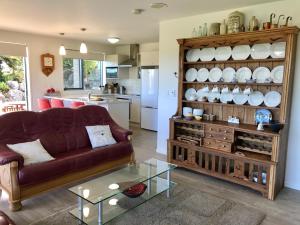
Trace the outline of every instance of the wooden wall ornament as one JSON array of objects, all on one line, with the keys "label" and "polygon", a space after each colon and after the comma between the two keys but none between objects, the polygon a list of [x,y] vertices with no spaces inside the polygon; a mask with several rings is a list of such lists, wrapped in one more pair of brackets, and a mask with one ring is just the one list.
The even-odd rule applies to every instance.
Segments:
[{"label": "wooden wall ornament", "polygon": [[42,72],[47,76],[48,76],[54,71],[55,67],[55,60],[54,55],[47,53],[46,54],[42,54],[41,57],[41,62]]}]

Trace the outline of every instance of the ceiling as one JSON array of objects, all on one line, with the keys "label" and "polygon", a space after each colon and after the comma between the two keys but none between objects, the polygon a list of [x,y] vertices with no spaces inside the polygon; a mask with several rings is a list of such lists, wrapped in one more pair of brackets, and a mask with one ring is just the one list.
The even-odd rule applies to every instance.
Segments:
[{"label": "ceiling", "polygon": [[[147,42],[158,41],[159,25],[160,21],[189,16],[215,11],[246,6],[266,2],[271,2],[275,0],[272,0],[194,0],[0,0],[0,29],[4,29],[55,36],[62,32],[66,33],[65,38],[79,39],[105,43],[108,36],[117,36],[121,38],[121,43],[143,43]],[[163,2],[168,4],[168,7],[160,9],[150,9],[149,4],[155,2]],[[135,8],[146,9],[141,15],[134,15],[130,12]],[[83,27],[87,28],[85,34],[79,29]]]}]

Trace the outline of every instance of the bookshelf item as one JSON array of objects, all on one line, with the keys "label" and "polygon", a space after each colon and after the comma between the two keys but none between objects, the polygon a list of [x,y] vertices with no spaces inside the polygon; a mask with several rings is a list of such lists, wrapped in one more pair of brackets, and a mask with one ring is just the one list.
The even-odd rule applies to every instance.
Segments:
[{"label": "bookshelf item", "polygon": [[[299,30],[296,26],[282,28],[251,32],[184,39],[178,39],[179,47],[179,71],[178,94],[178,106],[176,114],[170,120],[170,132],[168,142],[168,161],[182,167],[248,187],[260,192],[269,199],[273,201],[284,185],[288,134],[293,83],[297,37]],[[264,97],[269,93],[277,93],[281,98],[280,103],[268,104],[262,103],[262,99],[255,100],[253,95],[245,104],[234,104],[234,102],[216,99],[208,101],[211,92],[220,91],[224,89],[232,91],[233,89],[242,90],[238,93],[242,96],[244,88],[255,93],[262,93]],[[227,68],[236,71],[244,67],[249,68],[252,73],[251,79],[247,78],[238,80],[226,71],[226,82],[220,77],[219,73],[211,79],[192,79],[186,80],[186,71],[196,69],[201,76],[203,70],[211,71],[215,67],[223,71]],[[256,111],[268,109],[272,115],[272,119],[280,124],[282,128],[279,132],[272,131],[269,125],[263,130],[257,130]],[[229,47],[233,50],[231,57],[227,56],[222,60],[209,57],[209,61],[203,61],[197,56],[203,49]],[[204,109],[204,113],[208,115],[215,115],[216,120],[212,121],[198,120],[186,120],[182,113],[183,107],[189,107],[193,109]],[[185,99],[185,94],[188,89],[194,89],[199,94],[203,95],[202,90],[210,90],[207,98],[193,96],[189,99]],[[248,54],[248,48],[254,49],[270,49],[271,53],[264,54],[259,52]],[[239,124],[227,123],[229,117],[235,117],[239,119]],[[278,55],[274,55],[271,49],[278,49],[282,52]],[[276,76],[267,74],[274,69],[278,70]],[[190,53],[193,53],[194,60],[190,60]],[[249,48],[239,47],[235,46],[249,46]],[[255,78],[252,77],[255,70]],[[237,60],[240,56],[243,59]],[[283,68],[283,78],[281,73]]]}]

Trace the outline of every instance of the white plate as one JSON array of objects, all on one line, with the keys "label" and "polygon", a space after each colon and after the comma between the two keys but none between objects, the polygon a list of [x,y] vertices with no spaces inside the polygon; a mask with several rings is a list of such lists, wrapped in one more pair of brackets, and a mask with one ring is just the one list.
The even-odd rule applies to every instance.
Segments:
[{"label": "white plate", "polygon": [[209,72],[207,68],[202,68],[198,70],[197,75],[197,81],[199,82],[203,82],[207,81],[207,80],[209,76]]},{"label": "white plate", "polygon": [[274,67],[271,72],[271,77],[274,83],[282,83],[283,81],[284,71],[284,67],[283,65],[279,65],[279,66]]},{"label": "white plate", "polygon": [[248,58],[250,54],[251,50],[250,46],[248,45],[237,45],[239,46],[235,46],[232,51],[232,58],[235,60],[244,60]]},{"label": "white plate", "polygon": [[185,94],[185,98],[189,101],[193,101],[197,99],[197,93],[195,89],[194,88],[190,88],[186,90]]},{"label": "white plate", "polygon": [[236,73],[236,78],[239,83],[246,83],[248,79],[249,80],[250,80],[252,75],[252,71],[247,67],[242,67],[238,69]]},{"label": "white plate", "polygon": [[243,105],[247,103],[248,99],[248,95],[242,94],[244,93],[237,93],[239,94],[234,94],[233,97],[233,102],[238,105]]},{"label": "white plate", "polygon": [[212,61],[214,59],[215,55],[215,48],[204,48],[200,50],[199,56],[201,61]]},{"label": "white plate", "polygon": [[197,92],[198,101],[200,101],[204,98],[202,97],[206,97],[207,98],[209,94],[209,92],[202,90],[204,89],[199,89]]},{"label": "white plate", "polygon": [[271,44],[267,43],[263,43],[265,44],[256,44],[252,46],[251,51],[251,57],[254,59],[265,59],[269,57],[271,53]]},{"label": "white plate", "polygon": [[285,54],[286,42],[276,42],[272,44],[271,49],[271,57],[274,58],[284,58],[285,56]]},{"label": "white plate", "polygon": [[209,81],[212,82],[217,82],[221,79],[222,75],[222,70],[220,68],[216,67],[215,67],[211,69],[209,73]]},{"label": "white plate", "polygon": [[197,70],[195,68],[192,68],[188,69],[185,75],[185,77],[186,81],[191,82],[195,81],[197,77]]},{"label": "white plate", "polygon": [[233,100],[233,96],[232,92],[228,91],[230,92],[222,93],[221,92],[220,100],[221,102],[227,104],[227,103],[232,101]]},{"label": "white plate", "polygon": [[265,95],[264,102],[267,107],[278,107],[276,106],[280,105],[281,101],[281,94],[279,92],[275,91],[271,91],[269,92]]},{"label": "white plate", "polygon": [[232,52],[232,50],[230,46],[223,46],[225,47],[220,47],[216,48],[215,55],[215,59],[218,61],[224,61],[228,60],[231,56]]},{"label": "white plate", "polygon": [[232,82],[234,81],[236,72],[235,71],[232,67],[229,67],[225,68],[222,72],[222,77],[224,80],[224,82]]},{"label": "white plate", "polygon": [[221,95],[220,92],[209,92],[208,97],[208,101],[211,102],[215,102],[215,100],[219,100]]},{"label": "white plate", "polygon": [[263,93],[262,93],[259,91],[256,91],[252,92],[249,96],[248,101],[251,106],[257,106],[261,105],[264,101],[264,97]]},{"label": "white plate", "polygon": [[186,54],[186,58],[187,62],[197,62],[199,59],[200,53],[200,49],[190,49]]},{"label": "white plate", "polygon": [[269,69],[265,67],[259,67],[255,69],[253,73],[252,78],[256,80],[256,83],[264,83],[267,81],[265,80],[270,80],[271,78],[271,73]]}]

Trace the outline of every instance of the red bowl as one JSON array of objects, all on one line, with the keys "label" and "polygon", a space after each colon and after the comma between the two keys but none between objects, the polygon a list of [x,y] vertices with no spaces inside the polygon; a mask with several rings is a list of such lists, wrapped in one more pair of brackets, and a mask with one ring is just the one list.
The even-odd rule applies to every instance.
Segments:
[{"label": "red bowl", "polygon": [[138,183],[140,184],[137,184],[123,191],[123,194],[127,196],[127,197],[134,198],[138,197],[144,193],[147,188],[147,185],[143,183]]}]

